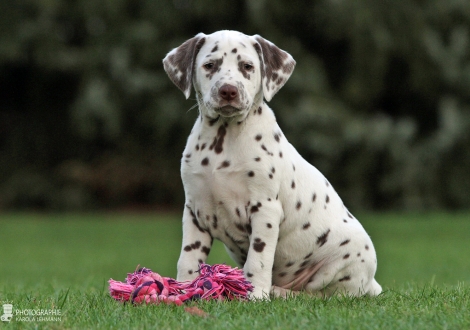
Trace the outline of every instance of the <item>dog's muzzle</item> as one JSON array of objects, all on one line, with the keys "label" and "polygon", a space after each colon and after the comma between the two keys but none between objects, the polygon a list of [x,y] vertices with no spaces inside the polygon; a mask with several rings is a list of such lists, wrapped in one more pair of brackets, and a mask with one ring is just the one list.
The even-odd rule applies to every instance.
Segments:
[{"label": "dog's muzzle", "polygon": [[220,87],[218,93],[220,98],[228,102],[230,102],[237,99],[239,96],[239,92],[237,87],[232,85],[226,84],[224,84],[224,85]]},{"label": "dog's muzzle", "polygon": [[239,91],[237,87],[229,84],[225,84],[218,89],[218,94],[220,101],[221,106],[216,109],[215,108],[216,112],[223,116],[228,117],[238,114],[241,110],[238,106],[240,98]]}]

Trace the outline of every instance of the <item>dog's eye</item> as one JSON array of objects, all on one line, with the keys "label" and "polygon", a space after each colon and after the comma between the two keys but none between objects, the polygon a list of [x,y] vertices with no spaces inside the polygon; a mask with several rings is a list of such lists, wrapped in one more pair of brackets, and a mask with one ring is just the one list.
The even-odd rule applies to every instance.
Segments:
[{"label": "dog's eye", "polygon": [[253,69],[253,65],[249,64],[250,63],[245,63],[244,65],[244,69],[248,71],[249,71]]},{"label": "dog's eye", "polygon": [[214,63],[210,62],[209,62],[205,64],[204,63],[203,67],[208,70],[212,69],[214,67]]}]

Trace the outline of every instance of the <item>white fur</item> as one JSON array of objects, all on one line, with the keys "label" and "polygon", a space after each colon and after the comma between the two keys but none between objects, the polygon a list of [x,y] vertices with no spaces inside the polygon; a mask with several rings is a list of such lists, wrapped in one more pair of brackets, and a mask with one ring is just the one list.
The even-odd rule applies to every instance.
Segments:
[{"label": "white fur", "polygon": [[[178,280],[191,280],[197,277],[198,264],[205,261],[214,238],[221,240],[232,258],[242,267],[247,278],[255,286],[251,298],[267,298],[270,292],[285,296],[288,292],[304,290],[322,296],[340,292],[356,296],[364,294],[377,295],[383,290],[374,278],[377,262],[374,247],[369,237],[361,225],[349,212],[334,189],[320,172],[301,157],[284,136],[276,121],[274,114],[262,99],[270,100],[288,79],[295,65],[291,56],[260,36],[249,36],[233,31],[220,31],[209,35],[199,34],[171,52],[164,58],[165,71],[188,97],[192,83],[198,99],[200,114],[192,130],[183,153],[181,170],[186,199],[183,217],[183,243],[178,265]],[[225,85],[237,87],[237,97],[232,100],[224,99],[218,91]]]}]

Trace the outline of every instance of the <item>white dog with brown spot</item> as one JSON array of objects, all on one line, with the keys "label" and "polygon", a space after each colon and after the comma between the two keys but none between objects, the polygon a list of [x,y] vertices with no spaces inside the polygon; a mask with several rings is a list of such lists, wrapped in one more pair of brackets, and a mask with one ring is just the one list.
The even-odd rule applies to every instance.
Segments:
[{"label": "white dog with brown spot", "polygon": [[198,274],[199,264],[206,261],[214,238],[223,242],[229,254],[244,270],[245,275],[254,287],[251,298],[268,298],[270,293],[281,295],[301,290],[322,296],[343,293],[356,296],[365,294],[377,295],[383,290],[374,278],[377,265],[376,254],[371,240],[360,223],[347,209],[334,189],[317,169],[302,158],[284,136],[276,121],[274,114],[264,101],[269,101],[286,82],[294,69],[295,61],[289,54],[258,35],[248,36],[236,31],[221,31],[208,35],[198,34],[170,52],[163,61],[165,69],[170,78],[188,98],[194,86],[199,107],[199,115],[189,137],[183,154],[181,170],[186,199],[183,217],[183,242],[178,265],[178,281],[193,280]]}]

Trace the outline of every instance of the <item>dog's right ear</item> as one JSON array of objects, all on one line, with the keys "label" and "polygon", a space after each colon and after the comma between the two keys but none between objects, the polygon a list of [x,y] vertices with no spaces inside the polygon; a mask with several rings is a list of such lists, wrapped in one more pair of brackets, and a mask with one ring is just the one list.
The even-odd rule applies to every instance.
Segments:
[{"label": "dog's right ear", "polygon": [[193,70],[195,59],[200,49],[205,44],[205,34],[201,33],[188,40],[178,47],[169,52],[163,60],[164,68],[169,77],[176,86],[182,91],[187,99],[189,98],[191,91]]}]

